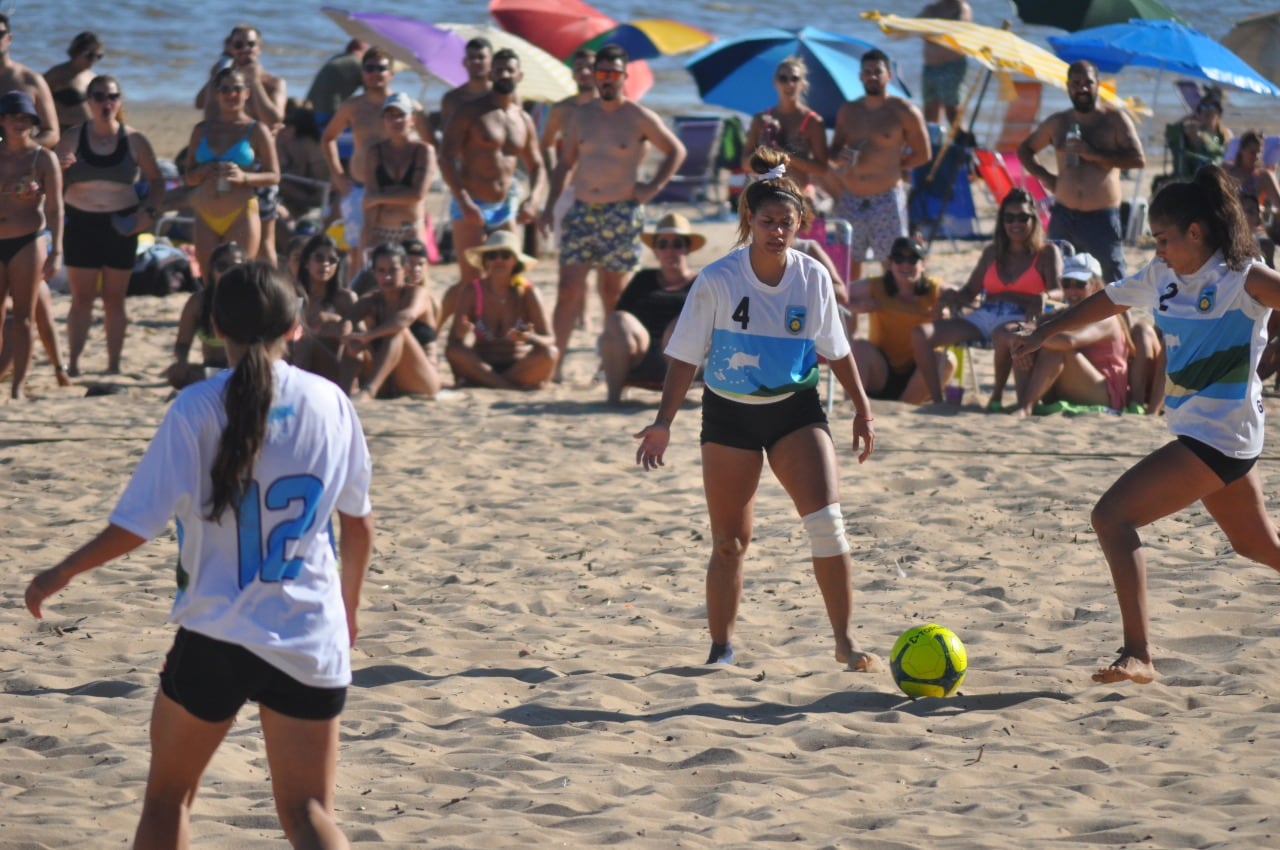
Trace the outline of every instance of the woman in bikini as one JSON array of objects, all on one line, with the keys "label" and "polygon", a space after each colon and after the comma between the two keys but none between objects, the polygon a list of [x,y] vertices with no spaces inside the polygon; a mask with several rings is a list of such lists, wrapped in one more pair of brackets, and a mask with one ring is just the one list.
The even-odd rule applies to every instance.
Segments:
[{"label": "woman in bikini", "polygon": [[[959,290],[944,290],[938,299],[935,320],[912,330],[912,343],[917,369],[924,377],[932,401],[939,404],[943,399],[941,383],[935,367],[935,349],[970,342],[989,342],[994,348],[994,389],[988,405],[988,410],[1002,410],[1003,390],[1014,365],[1008,349],[1015,330],[1021,322],[1034,322],[1043,314],[1048,292],[1057,289],[1062,265],[1061,255],[1055,244],[1046,241],[1033,199],[1024,189],[1012,189],[999,206],[996,232],[992,243],[985,248],[967,283]],[[980,294],[984,300],[977,310],[958,318],[940,318],[943,308],[959,309],[972,303]]]},{"label": "woman in bikini", "polygon": [[782,60],[775,69],[774,84],[778,94],[778,105],[754,116],[748,129],[744,146],[743,166],[750,173],[749,161],[759,145],[787,153],[789,157],[789,174],[797,185],[806,188],[827,171],[828,154],[824,120],[818,113],[807,107],[805,97],[808,86],[807,66],[801,57],[791,56]]},{"label": "woman in bikini", "polygon": [[[11,91],[0,96],[0,125],[3,129],[3,140],[0,144],[0,311],[7,297],[12,299],[14,317],[8,329],[12,337],[13,363],[11,397],[24,398],[24,382],[31,362],[33,318],[40,282],[51,279],[61,263],[63,218],[61,172],[53,152],[35,143],[32,130],[40,123],[33,101],[25,92]],[[39,235],[47,227],[50,233],[49,249],[43,258]],[[0,314],[0,328],[4,317]]]},{"label": "woman in bikini", "polygon": [[534,390],[542,387],[552,376],[559,356],[544,306],[536,289],[522,274],[537,262],[520,250],[517,235],[500,229],[491,234],[483,245],[470,249],[467,258],[471,266],[483,269],[483,275],[461,288],[446,350],[446,356],[459,382],[500,389]]},{"label": "woman in bikini", "polygon": [[349,327],[344,324],[344,317],[356,304],[358,297],[348,288],[340,284],[342,255],[335,240],[327,234],[322,233],[308,238],[301,251],[297,281],[305,299],[301,322],[302,336],[292,344],[291,361],[294,365],[337,382],[339,378],[340,353],[342,337]]},{"label": "woman in bikini", "polygon": [[196,214],[195,239],[198,260],[203,266],[216,244],[233,241],[240,245],[249,257],[257,257],[260,247],[261,229],[256,192],[259,188],[278,184],[280,178],[274,140],[265,125],[250,118],[246,112],[248,87],[244,73],[232,66],[217,72],[211,87],[217,98],[216,117],[197,123],[188,144],[185,182],[193,188],[192,205]]},{"label": "woman in bikini", "polygon": [[[103,305],[108,374],[118,374],[127,325],[126,294],[136,258],[138,233],[153,229],[165,192],[165,183],[152,148],[146,136],[124,123],[121,86],[113,76],[96,76],[88,87],[92,119],[62,135],[56,150],[64,171],[66,218],[66,267],[72,302],[67,319],[70,375],[76,376],[92,322],[92,309],[100,289]],[[144,177],[149,189],[144,203],[140,205],[135,185]]]},{"label": "woman in bikini", "polygon": [[365,192],[363,203],[362,249],[367,252],[376,245],[387,242],[403,243],[412,240],[422,241],[426,194],[433,180],[436,164],[434,149],[430,144],[420,140],[410,134],[414,104],[411,98],[401,92],[389,95],[381,108],[385,138],[372,145],[366,159],[367,171],[364,177]]},{"label": "woman in bikini", "polygon": [[50,89],[61,130],[64,134],[73,127],[91,120],[91,108],[88,102],[88,87],[94,76],[93,65],[104,56],[101,42],[95,33],[87,31],[80,33],[73,38],[67,50],[68,60],[52,67],[43,75]]},{"label": "woman in bikini", "polygon": [[434,360],[427,352],[435,337],[435,319],[430,294],[425,287],[410,285],[406,278],[406,252],[399,243],[385,243],[373,248],[372,269],[378,289],[361,297],[345,316],[350,329],[342,338],[343,348],[339,385],[359,401],[395,394],[434,396],[440,391],[441,382]]}]

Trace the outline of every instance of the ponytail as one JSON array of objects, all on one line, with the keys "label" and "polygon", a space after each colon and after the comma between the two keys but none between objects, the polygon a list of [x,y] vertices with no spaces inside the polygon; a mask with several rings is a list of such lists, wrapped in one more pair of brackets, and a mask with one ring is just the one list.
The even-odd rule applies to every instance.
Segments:
[{"label": "ponytail", "polygon": [[1257,248],[1239,200],[1237,183],[1221,168],[1212,164],[1200,168],[1190,182],[1181,181],[1168,184],[1152,199],[1149,220],[1171,224],[1184,233],[1192,223],[1200,224],[1206,244],[1212,251],[1222,251],[1227,266],[1234,270],[1241,270],[1256,257]]},{"label": "ponytail", "polygon": [[298,301],[292,287],[276,270],[264,263],[252,262],[232,269],[220,278],[214,293],[213,324],[229,341],[246,347],[226,385],[224,403],[227,420],[211,470],[213,492],[209,520],[217,522],[229,506],[238,517],[238,507],[252,479],[254,464],[265,442],[268,416],[273,398],[273,359],[269,350],[293,325],[296,318]]},{"label": "ponytail", "polygon": [[745,245],[750,240],[751,232],[750,218],[763,203],[780,201],[795,206],[799,221],[799,229],[803,229],[809,222],[810,218],[799,186],[785,174],[790,157],[783,152],[761,146],[753,154],[750,161],[750,170],[757,175],[777,174],[777,176],[763,176],[749,185],[743,193],[739,206],[739,225],[737,245]]}]

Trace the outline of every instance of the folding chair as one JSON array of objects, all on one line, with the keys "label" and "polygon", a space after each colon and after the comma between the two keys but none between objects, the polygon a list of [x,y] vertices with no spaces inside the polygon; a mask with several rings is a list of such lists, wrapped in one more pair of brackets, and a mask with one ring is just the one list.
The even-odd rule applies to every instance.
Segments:
[{"label": "folding chair", "polygon": [[714,197],[719,188],[719,157],[723,120],[720,116],[696,115],[692,116],[677,116],[674,120],[675,133],[686,148],[686,157],[677,172],[653,200],[654,203],[718,204],[723,202]]},{"label": "folding chair", "polygon": [[986,149],[975,149],[976,172],[988,188],[992,196],[994,203],[998,206],[1015,186],[1012,178],[1004,164],[1003,160],[994,152]]},{"label": "folding chair", "polygon": [[[819,216],[801,236],[818,241],[831,259],[842,280],[832,282],[848,288],[852,257],[853,229],[851,223],[844,219],[824,219]],[[826,410],[829,416],[833,410],[835,387],[834,375],[828,365]],[[842,317],[848,319],[853,315],[846,308],[840,307]]]}]

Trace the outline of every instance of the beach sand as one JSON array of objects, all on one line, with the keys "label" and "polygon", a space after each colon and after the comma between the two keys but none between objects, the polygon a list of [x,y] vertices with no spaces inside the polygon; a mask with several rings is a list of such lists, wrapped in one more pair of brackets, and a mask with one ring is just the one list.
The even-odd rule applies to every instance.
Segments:
[{"label": "beach sand", "polygon": [[[652,419],[658,395],[634,390],[628,407],[606,408],[590,337],[576,335],[564,384],[533,394],[451,390],[435,401],[395,400],[360,407],[375,462],[373,497],[379,530],[342,734],[336,809],[356,846],[490,848],[540,847],[741,848],[773,844],[812,848],[1280,847],[1277,687],[1279,585],[1271,573],[1236,556],[1199,505],[1150,526],[1151,610],[1160,679],[1151,686],[1097,686],[1088,677],[1121,643],[1111,583],[1087,517],[1096,498],[1123,469],[1168,438],[1163,420],[1128,415],[1016,419],[979,412],[989,387],[953,412],[876,402],[877,453],[860,466],[848,449],[852,409],[842,402],[835,417],[844,509],[856,563],[858,640],[883,655],[904,628],[935,620],[955,630],[968,646],[970,673],[956,698],[909,701],[887,676],[846,673],[836,661],[801,526],[785,493],[767,472],[760,487],[733,668],[707,668],[702,586],[709,539],[700,479],[696,394],[680,411],[665,468],[645,475],[634,464],[633,434]],[[163,622],[173,595],[174,534],[78,580],[48,604],[39,624],[21,608],[24,583],[98,531],[167,406],[162,377],[183,296],[133,299],[123,375],[105,379],[101,327],[95,325],[78,387],[60,390],[40,353],[32,372],[33,403],[0,403],[1,558],[8,565],[0,643],[0,849],[128,846],[148,768],[148,715],[173,629]],[[248,707],[213,760],[193,812],[194,847],[282,847],[255,708]],[[936,243],[930,267],[952,285],[965,279],[981,245]],[[732,225],[713,223],[698,263],[728,249]],[[1280,486],[1274,449],[1257,465],[1268,493]],[[554,261],[532,273],[549,304],[554,300]],[[123,388],[123,394],[84,398],[92,380]],[[980,379],[990,381],[990,361],[979,355]],[[60,328],[68,300],[55,299]]]}]

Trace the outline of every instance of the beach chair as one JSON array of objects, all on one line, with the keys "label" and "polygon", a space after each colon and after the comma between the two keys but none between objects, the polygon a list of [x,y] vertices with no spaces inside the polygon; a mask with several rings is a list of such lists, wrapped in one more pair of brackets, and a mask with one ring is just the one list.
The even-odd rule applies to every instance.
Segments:
[{"label": "beach chair", "polygon": [[1026,171],[1023,167],[1015,152],[1010,151],[998,152],[1000,160],[1014,185],[1025,190],[1032,196],[1041,218],[1041,222],[1047,233],[1053,199],[1038,178]]},{"label": "beach chair", "polygon": [[719,195],[719,158],[723,119],[713,115],[677,116],[674,120],[675,134],[686,147],[686,157],[677,172],[655,197],[652,203],[683,203],[697,206],[703,204],[712,205],[712,215],[723,202]]},{"label": "beach chair", "polygon": [[933,154],[932,160],[912,171],[908,207],[911,231],[922,234],[929,243],[939,234],[954,240],[958,238],[972,238],[977,235],[976,216],[970,185],[969,171],[972,153],[971,136],[959,136],[949,142],[940,126],[928,125]]},{"label": "beach chair", "polygon": [[1015,97],[1008,103],[998,138],[992,148],[998,152],[1015,150],[1034,130],[1038,124],[1038,115],[1041,103],[1043,87],[1041,83],[1032,81],[1013,81]]},{"label": "beach chair", "polygon": [[[826,219],[817,216],[808,228],[796,235],[800,237],[817,241],[827,253],[841,278],[832,284],[848,288],[852,259],[853,228],[851,223],[844,219]],[[827,375],[827,391],[826,408],[828,415],[832,412],[835,395],[835,384],[834,375],[828,366]],[[854,315],[841,306],[842,317],[847,320]]]},{"label": "beach chair", "polygon": [[1015,186],[1012,178],[1004,164],[1003,160],[993,151],[979,148],[974,150],[975,170],[990,192],[994,203],[997,207]]},{"label": "beach chair", "polygon": [[1175,82],[1175,86],[1180,97],[1186,105],[1188,112],[1195,112],[1198,108],[1200,102],[1203,96],[1203,92],[1199,84],[1192,80],[1184,79]]}]

